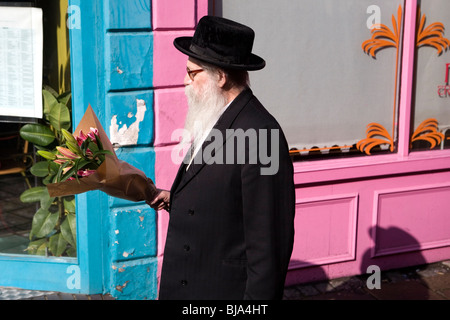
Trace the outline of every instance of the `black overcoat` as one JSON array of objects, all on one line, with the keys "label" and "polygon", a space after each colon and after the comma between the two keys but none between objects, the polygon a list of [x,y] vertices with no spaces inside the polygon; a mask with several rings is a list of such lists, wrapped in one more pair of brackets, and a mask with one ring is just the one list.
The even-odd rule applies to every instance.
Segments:
[{"label": "black overcoat", "polygon": [[[202,148],[187,171],[185,163],[181,165],[171,189],[171,204],[169,224],[164,254],[160,286],[159,299],[278,299],[282,297],[285,277],[293,246],[295,199],[293,176],[293,167],[285,137],[278,123],[255,97],[250,89],[246,89],[232,102],[216,124],[210,138],[205,141]],[[241,134],[248,133],[245,149],[231,133]],[[271,164],[264,155],[264,151],[266,156],[273,155]],[[259,133],[257,144],[254,139],[255,131]],[[261,149],[263,157],[254,157]],[[263,175],[261,170],[264,166],[268,170]],[[223,141],[217,136],[222,133]]]}]

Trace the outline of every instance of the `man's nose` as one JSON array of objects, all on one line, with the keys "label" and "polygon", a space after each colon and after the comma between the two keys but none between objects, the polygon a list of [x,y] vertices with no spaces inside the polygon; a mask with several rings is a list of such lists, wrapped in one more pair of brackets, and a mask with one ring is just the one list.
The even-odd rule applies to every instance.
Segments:
[{"label": "man's nose", "polygon": [[184,85],[186,86],[190,84],[191,84],[192,81],[187,73],[186,74],[184,78]]}]

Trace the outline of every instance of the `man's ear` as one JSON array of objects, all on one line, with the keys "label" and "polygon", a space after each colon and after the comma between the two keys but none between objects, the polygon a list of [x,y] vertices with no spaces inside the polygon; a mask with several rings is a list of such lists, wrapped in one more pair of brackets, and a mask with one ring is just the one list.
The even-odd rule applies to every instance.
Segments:
[{"label": "man's ear", "polygon": [[218,84],[220,88],[224,88],[227,82],[227,75],[223,70],[219,69],[218,70]]}]

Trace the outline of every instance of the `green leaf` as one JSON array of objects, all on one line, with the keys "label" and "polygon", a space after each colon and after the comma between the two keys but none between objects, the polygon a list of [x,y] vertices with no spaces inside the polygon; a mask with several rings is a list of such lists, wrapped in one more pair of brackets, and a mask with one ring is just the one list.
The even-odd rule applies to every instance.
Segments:
[{"label": "green leaf", "polygon": [[45,246],[47,239],[43,238],[45,239],[41,239],[34,241],[30,242],[26,250],[30,254],[34,255],[37,254],[38,248],[39,248],[44,244]]},{"label": "green leaf", "polygon": [[91,142],[88,144],[88,148],[92,151],[90,152],[95,153],[99,151],[100,150],[98,146],[95,142]]},{"label": "green leaf", "polygon": [[52,252],[54,256],[60,256],[63,254],[67,247],[68,242],[65,240],[61,233],[59,233],[54,235],[49,238],[49,248],[51,252]]},{"label": "green leaf", "polygon": [[77,145],[77,140],[73,137],[72,133],[71,133],[65,129],[62,129],[61,132],[63,135],[67,143],[68,142],[69,142],[73,144]]},{"label": "green leaf", "polygon": [[53,203],[55,198],[54,197],[50,197],[49,193],[47,188],[45,186],[45,190],[42,194],[42,198],[41,196],[40,202],[41,208],[46,209],[50,208],[51,204]]},{"label": "green leaf", "polygon": [[24,139],[34,144],[42,146],[47,146],[55,140],[55,136],[52,130],[48,127],[44,125],[40,124],[25,124],[20,130],[20,136]]},{"label": "green leaf", "polygon": [[106,154],[113,155],[113,153],[111,151],[107,150],[101,150],[93,154],[93,159],[97,159],[98,158],[102,164],[105,160],[105,156]]},{"label": "green leaf", "polygon": [[72,92],[68,91],[64,93],[63,93],[57,97],[57,100],[61,103],[62,103],[67,106],[69,101],[71,97],[71,93]]},{"label": "green leaf", "polygon": [[37,154],[40,156],[48,160],[50,160],[52,161],[56,159],[57,158],[55,154],[51,152],[44,150],[39,150],[38,149]]},{"label": "green leaf", "polygon": [[76,248],[71,247],[69,248],[68,248],[66,252],[69,257],[76,257],[77,255]]},{"label": "green leaf", "polygon": [[55,163],[55,161],[54,163],[53,161],[49,163],[49,170],[50,174],[54,175],[55,173],[56,175],[59,169],[60,165]]},{"label": "green leaf", "polygon": [[69,213],[64,221],[61,225],[61,233],[65,240],[69,243],[74,247],[76,247],[76,218],[75,214],[71,213]]},{"label": "green leaf", "polygon": [[70,151],[71,151],[76,154],[80,156],[83,156],[82,152],[77,143],[74,144],[74,143],[67,141],[66,140],[66,145]]},{"label": "green leaf", "polygon": [[35,176],[40,177],[46,177],[49,173],[49,165],[47,161],[41,161],[36,163],[30,168],[30,172]]},{"label": "green leaf", "polygon": [[101,141],[98,135],[94,134],[95,138],[96,138],[96,142],[98,146],[99,150],[103,150],[103,146]]},{"label": "green leaf", "polygon": [[49,243],[45,242],[41,244],[37,249],[35,254],[37,255],[46,256],[48,252],[47,253],[48,244]]},{"label": "green leaf", "polygon": [[58,93],[55,89],[48,85],[44,84],[43,85],[43,91],[47,91],[53,95],[55,97],[59,96],[58,95]]},{"label": "green leaf", "polygon": [[47,191],[47,194],[42,197],[40,201],[41,209],[47,210],[51,207],[55,200],[55,197],[53,197],[51,198]]},{"label": "green leaf", "polygon": [[42,197],[48,196],[48,192],[46,187],[34,187],[30,189],[28,189],[20,195],[20,200],[25,203],[29,203],[36,202],[40,201]]},{"label": "green leaf", "polygon": [[76,174],[76,167],[72,167],[64,174],[60,177],[58,181],[61,182],[63,182],[70,178],[75,176],[75,178],[77,177]]},{"label": "green leaf", "polygon": [[[63,170],[67,167],[72,165],[72,163],[70,162],[66,162],[61,165],[60,166],[56,175],[56,182],[60,182],[63,181]],[[66,172],[66,180],[69,176]],[[72,168],[68,171],[70,171],[74,168]]]},{"label": "green leaf", "polygon": [[46,176],[42,181],[42,182],[45,186],[49,184],[53,181],[53,178],[54,176],[50,174],[51,175]]},{"label": "green leaf", "polygon": [[58,221],[59,217],[59,213],[51,213],[50,211],[40,208],[36,213],[33,218],[31,231],[30,233],[30,237],[35,236],[38,238],[46,237],[50,232],[52,232]]},{"label": "green leaf", "polygon": [[49,115],[51,111],[52,107],[58,103],[58,101],[55,95],[57,93],[53,91],[55,90],[48,88],[50,89],[45,89],[42,91],[43,97],[43,111],[46,119],[49,120]]},{"label": "green leaf", "polygon": [[63,197],[64,208],[70,213],[74,213],[74,215],[76,211],[75,202],[75,197],[66,197],[64,199]]},{"label": "green leaf", "polygon": [[67,106],[62,103],[59,103],[52,105],[49,115],[49,120],[52,126],[59,132],[62,128],[66,130],[70,128],[71,124],[70,116],[70,112]]}]

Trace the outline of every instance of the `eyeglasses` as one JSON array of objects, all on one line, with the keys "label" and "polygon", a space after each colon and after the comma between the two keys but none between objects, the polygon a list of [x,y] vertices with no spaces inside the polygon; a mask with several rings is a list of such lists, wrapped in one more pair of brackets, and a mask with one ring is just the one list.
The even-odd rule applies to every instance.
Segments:
[{"label": "eyeglasses", "polygon": [[193,82],[194,80],[194,76],[195,78],[196,74],[201,72],[205,70],[201,69],[191,70],[188,68],[186,68],[187,73],[189,77]]}]

